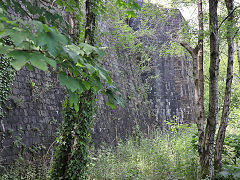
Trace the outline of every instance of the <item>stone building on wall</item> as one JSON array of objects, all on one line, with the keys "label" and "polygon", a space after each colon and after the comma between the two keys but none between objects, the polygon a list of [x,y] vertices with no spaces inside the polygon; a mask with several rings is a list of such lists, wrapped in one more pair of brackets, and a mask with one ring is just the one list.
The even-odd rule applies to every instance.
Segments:
[{"label": "stone building on wall", "polygon": [[[151,5],[147,5],[143,8],[154,8],[155,13],[159,12],[155,18],[151,17],[152,21],[143,25],[144,20],[148,15],[144,12],[138,14],[135,20],[128,21],[128,24],[132,29],[133,34],[142,28],[147,28],[152,32],[151,36],[145,35],[139,37],[137,42],[141,43],[143,48],[148,47],[145,52],[150,60],[147,64],[144,71],[141,70],[140,63],[143,58],[138,52],[130,52],[127,48],[119,47],[115,47],[116,43],[112,40],[114,29],[112,25],[103,21],[99,24],[101,31],[108,35],[101,38],[102,45],[107,47],[105,57],[103,61],[104,66],[110,71],[111,76],[116,83],[126,102],[125,107],[118,107],[111,109],[105,105],[105,97],[99,95],[97,105],[97,111],[92,132],[92,139],[96,146],[100,145],[103,142],[114,145],[121,139],[127,138],[138,131],[149,133],[157,128],[166,129],[165,121],[170,121],[174,119],[181,123],[189,123],[193,122],[194,113],[193,110],[193,84],[189,75],[191,69],[184,55],[169,56],[160,53],[163,45],[167,44],[171,39],[171,34],[178,31],[183,18],[179,10],[175,10],[175,14],[169,15],[167,22],[163,21],[160,17],[165,14],[169,14],[170,10]],[[56,137],[56,129],[62,119],[61,110],[61,103],[64,99],[64,89],[60,87],[55,74],[50,72],[45,73],[36,69],[29,71],[25,67],[17,73],[12,86],[11,95],[5,106],[6,116],[0,120],[0,161],[1,165],[6,165],[14,159],[18,153],[30,148],[33,152],[34,149],[46,150],[54,141]],[[148,51],[153,47],[154,51]]]}]

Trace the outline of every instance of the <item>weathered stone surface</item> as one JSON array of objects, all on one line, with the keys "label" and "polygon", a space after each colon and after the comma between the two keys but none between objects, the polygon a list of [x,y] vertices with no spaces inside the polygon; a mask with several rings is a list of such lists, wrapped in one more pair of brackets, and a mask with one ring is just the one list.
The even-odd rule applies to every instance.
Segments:
[{"label": "weathered stone surface", "polygon": [[[157,128],[168,129],[166,125],[165,121],[173,121],[179,123],[192,123],[194,114],[193,108],[193,84],[189,75],[191,72],[191,66],[184,56],[183,52],[179,55],[172,56],[161,53],[163,45],[169,45],[171,40],[171,35],[178,32],[183,18],[179,10],[171,10],[157,7],[153,5],[146,5],[143,9],[143,11],[139,13],[134,21],[131,19],[127,21],[134,31],[141,31],[148,28],[154,32],[152,35],[145,34],[144,36],[138,38],[138,43],[142,42],[143,44],[140,49],[141,52],[145,48],[153,47],[154,51],[149,50],[148,53],[150,60],[146,66],[146,70],[142,71],[139,68],[140,61],[143,59],[137,51],[132,53],[126,48],[121,47],[116,47],[118,40],[114,39],[116,28],[107,20],[101,23],[100,27],[103,33],[108,35],[102,39],[102,46],[107,47],[106,56],[103,61],[105,66],[111,73],[112,78],[116,83],[126,101],[126,106],[123,108],[110,109],[104,105],[106,101],[103,97],[99,96],[99,101],[97,105],[98,109],[93,130],[92,136],[96,146],[103,142],[107,144],[115,144],[121,139],[126,139],[131,133],[134,137],[139,128],[143,132],[148,133]],[[147,7],[158,13],[156,18],[146,19],[147,12],[144,11]]]},{"label": "weathered stone surface", "polygon": [[[176,116],[179,122],[191,123],[193,118],[194,112],[192,111],[193,103],[193,85],[188,75],[190,70],[189,65],[183,55],[179,56],[167,56],[159,53],[163,45],[169,42],[171,34],[178,31],[182,18],[180,12],[176,11],[175,15],[170,17],[167,23],[157,17],[144,26],[142,22],[145,17],[140,13],[135,21],[130,20],[128,23],[132,28],[133,32],[147,27],[153,30],[153,34],[139,37],[136,42],[143,43],[140,49],[147,47],[154,47],[155,51],[146,49],[144,50],[148,55],[151,60],[145,63],[147,68],[142,71],[139,64],[143,59],[142,54],[138,50],[133,52],[127,47],[118,46],[120,42],[115,40],[113,31],[116,30],[111,21],[109,22],[101,22],[99,25],[102,32],[107,32],[108,36],[102,36],[102,46],[108,47],[106,50],[106,55],[103,61],[104,66],[109,70],[111,75],[121,92],[126,102],[125,108],[118,107],[114,109],[105,106],[106,99],[102,96],[98,97],[96,117],[92,131],[92,139],[97,147],[104,142],[110,145],[115,145],[120,139],[124,139],[132,135],[136,138],[139,134],[139,130],[148,133],[157,128],[165,129],[166,127],[164,120],[170,121]],[[24,68],[18,72],[12,87],[12,94],[5,108],[7,115],[1,120],[0,129],[0,142],[3,142],[0,147],[0,161],[1,165],[7,164],[13,160],[19,152],[23,152],[24,146],[15,147],[23,143],[28,147],[35,147],[39,145],[43,145],[47,147],[54,141],[57,125],[62,121],[61,108],[61,102],[64,98],[64,91],[59,85],[55,74],[51,73],[45,73],[36,69],[32,72]],[[167,9],[159,9],[159,14],[169,14]]]},{"label": "weathered stone surface", "polygon": [[[14,83],[12,86],[12,94],[5,107],[6,113],[5,117],[1,119],[0,134],[0,142],[4,143],[0,145],[1,151],[0,155],[1,165],[7,164],[13,160],[20,153],[24,151],[24,146],[31,147],[43,146],[48,147],[56,137],[56,123],[58,124],[62,121],[61,108],[61,102],[64,98],[64,91],[57,82],[56,74],[50,73],[47,74],[36,69],[32,72],[29,72],[25,67],[17,73]],[[31,76],[32,73],[35,76]]]}]

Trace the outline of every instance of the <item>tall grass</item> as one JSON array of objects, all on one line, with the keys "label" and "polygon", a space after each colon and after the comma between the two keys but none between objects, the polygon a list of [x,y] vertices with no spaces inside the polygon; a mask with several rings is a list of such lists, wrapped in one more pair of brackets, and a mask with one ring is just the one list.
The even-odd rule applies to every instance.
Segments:
[{"label": "tall grass", "polygon": [[194,148],[192,142],[192,136],[196,133],[196,128],[186,128],[185,126],[184,130],[174,129],[169,133],[162,133],[159,131],[154,132],[151,136],[145,137],[143,136],[139,139],[135,140],[131,138],[126,142],[120,142],[116,148],[103,146],[97,153],[91,152],[91,162],[89,165],[89,170],[88,175],[89,179],[157,179],[166,180],[181,179],[188,180],[198,179],[198,167],[197,152]]},{"label": "tall grass", "polygon": [[[97,152],[93,148],[90,152],[90,161],[87,174],[88,179],[101,180],[123,179],[126,180],[131,179],[170,180],[195,180],[199,179],[199,169],[197,149],[197,131],[195,127],[188,127],[184,125],[178,125],[174,123],[168,123],[172,129],[168,132],[162,133],[161,131],[157,131],[147,136],[141,134],[136,138],[131,138],[126,142],[120,142],[117,147],[102,146]],[[40,158],[41,159],[30,160],[19,159],[2,174],[0,176],[0,180],[16,179],[17,180],[23,179],[30,180],[44,180],[49,179],[48,174],[50,166]],[[240,136],[239,131],[238,127],[233,133],[227,135],[225,141],[223,157],[223,171],[217,174],[218,179],[235,180],[240,178],[240,153]]]}]

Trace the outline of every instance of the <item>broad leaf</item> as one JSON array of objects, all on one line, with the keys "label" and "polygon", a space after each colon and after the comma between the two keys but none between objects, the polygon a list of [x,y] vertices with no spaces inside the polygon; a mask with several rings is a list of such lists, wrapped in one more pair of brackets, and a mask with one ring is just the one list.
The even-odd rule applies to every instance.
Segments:
[{"label": "broad leaf", "polygon": [[29,59],[32,65],[36,67],[41,70],[46,71],[48,68],[47,63],[44,61],[45,57],[44,55],[36,52],[32,52],[34,53],[29,53]]},{"label": "broad leaf", "polygon": [[77,79],[74,78],[65,74],[66,73],[63,72],[59,73],[58,77],[59,77],[60,84],[64,86],[72,92],[75,92],[77,89],[79,93],[82,93],[84,90],[82,86]]},{"label": "broad leaf", "polygon": [[97,51],[97,48],[88,44],[84,43],[80,43],[79,45],[83,50],[86,54],[88,56],[92,53]]},{"label": "broad leaf", "polygon": [[16,50],[14,50],[7,54],[8,57],[13,57],[14,59],[15,60],[11,61],[11,65],[18,71],[19,70],[25,65],[29,58],[29,53],[24,51]]},{"label": "broad leaf", "polygon": [[99,66],[98,69],[99,69],[99,73],[101,77],[102,78],[107,81],[107,82],[109,85],[113,82],[112,81],[111,77],[110,77],[108,72],[103,68]]},{"label": "broad leaf", "polygon": [[71,106],[73,106],[77,113],[79,110],[79,96],[75,93],[69,92],[69,102]]},{"label": "broad leaf", "polygon": [[114,104],[109,101],[108,102],[107,100],[106,105],[112,108],[113,110],[115,108]]}]

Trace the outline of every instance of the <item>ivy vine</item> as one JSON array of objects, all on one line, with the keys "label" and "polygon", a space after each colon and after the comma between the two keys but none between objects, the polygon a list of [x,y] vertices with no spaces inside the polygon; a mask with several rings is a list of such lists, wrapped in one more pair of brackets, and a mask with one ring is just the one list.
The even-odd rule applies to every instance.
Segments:
[{"label": "ivy vine", "polygon": [[0,75],[0,118],[2,118],[4,117],[4,113],[3,106],[5,102],[8,98],[10,93],[11,87],[12,82],[15,76],[15,72],[11,67],[10,63],[11,59],[9,58],[5,58],[4,56],[0,56],[0,70],[1,68]]},{"label": "ivy vine", "polygon": [[54,155],[54,161],[53,165],[51,169],[51,179],[55,180],[60,179],[84,179],[88,161],[89,161],[88,152],[89,145],[90,141],[90,132],[92,125],[95,103],[94,92],[93,94],[92,90],[90,95],[83,95],[80,97],[81,111],[81,115],[80,113],[81,118],[79,118],[79,114],[73,107],[69,106],[69,101],[66,100],[63,105],[64,109],[62,113],[64,117],[57,140],[58,145],[55,150]]}]

